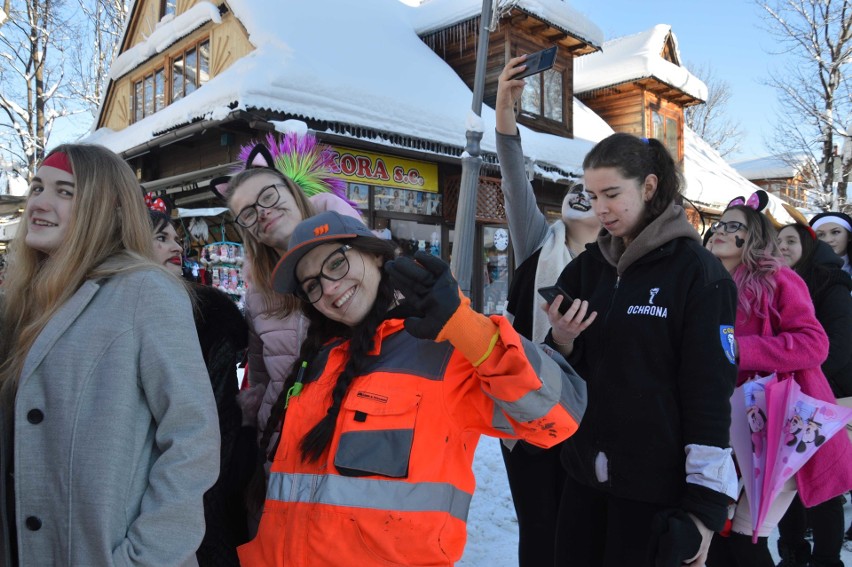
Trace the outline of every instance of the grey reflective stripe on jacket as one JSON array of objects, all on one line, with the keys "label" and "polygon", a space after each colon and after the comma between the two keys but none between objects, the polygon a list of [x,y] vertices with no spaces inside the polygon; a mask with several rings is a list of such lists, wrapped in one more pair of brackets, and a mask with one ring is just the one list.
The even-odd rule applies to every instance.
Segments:
[{"label": "grey reflective stripe on jacket", "polygon": [[472,495],[460,490],[448,483],[412,483],[330,475],[298,474],[273,472],[270,476],[267,493],[267,499],[288,503],[318,503],[327,505],[380,510],[411,512],[444,512],[462,521],[466,522]]},{"label": "grey reflective stripe on jacket", "polygon": [[[586,383],[557,351],[544,344],[538,345],[520,336],[526,357],[542,382],[541,388],[530,392],[513,402],[508,402],[490,396],[495,403],[493,427],[514,434],[514,429],[506,418],[504,412],[519,422],[528,422],[545,416],[558,402],[571,416],[579,424],[586,406]],[[572,384],[574,388],[563,388],[562,383],[565,375]]]}]

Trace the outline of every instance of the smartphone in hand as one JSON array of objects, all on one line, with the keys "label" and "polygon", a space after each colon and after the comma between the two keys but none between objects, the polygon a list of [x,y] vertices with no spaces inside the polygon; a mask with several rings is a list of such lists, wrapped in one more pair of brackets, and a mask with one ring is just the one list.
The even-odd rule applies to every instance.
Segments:
[{"label": "smartphone in hand", "polygon": [[523,63],[527,67],[522,71],[511,78],[514,79],[522,79],[529,76],[537,74],[549,69],[554,65],[557,51],[557,45],[537,52],[529,54]]},{"label": "smartphone in hand", "polygon": [[559,308],[559,313],[563,315],[565,314],[567,310],[573,302],[573,298],[558,285],[554,285],[552,286],[543,287],[538,289],[538,293],[545,299],[548,304],[552,304],[556,297],[560,296],[564,297]]}]

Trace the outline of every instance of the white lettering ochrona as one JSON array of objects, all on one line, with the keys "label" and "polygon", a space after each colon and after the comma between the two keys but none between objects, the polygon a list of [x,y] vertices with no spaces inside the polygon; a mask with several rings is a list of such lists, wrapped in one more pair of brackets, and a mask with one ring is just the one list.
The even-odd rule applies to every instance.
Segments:
[{"label": "white lettering ochrona", "polygon": [[627,314],[634,315],[649,315],[667,319],[667,308],[653,305],[634,305],[627,308]]}]

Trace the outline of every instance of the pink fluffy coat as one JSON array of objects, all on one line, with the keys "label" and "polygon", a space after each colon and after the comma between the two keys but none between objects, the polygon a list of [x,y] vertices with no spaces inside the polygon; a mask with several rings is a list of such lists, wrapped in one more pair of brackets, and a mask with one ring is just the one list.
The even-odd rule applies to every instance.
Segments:
[{"label": "pink fluffy coat", "polygon": [[[775,276],[776,292],[766,309],[760,313],[753,311],[749,319],[738,309],[735,331],[740,353],[738,385],[758,373],[764,375],[776,371],[780,379],[792,376],[800,386],[804,393],[815,398],[836,403],[835,398],[820,367],[828,354],[828,339],[814,312],[814,308],[805,283],[797,274],[785,266]],[[852,489],[852,443],[842,431],[820,448],[796,475],[800,498],[808,508]]]}]

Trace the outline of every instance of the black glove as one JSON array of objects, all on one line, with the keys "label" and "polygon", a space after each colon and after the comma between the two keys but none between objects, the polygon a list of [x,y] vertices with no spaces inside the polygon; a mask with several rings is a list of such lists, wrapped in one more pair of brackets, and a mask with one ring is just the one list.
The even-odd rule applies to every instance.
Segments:
[{"label": "black glove", "polygon": [[654,567],[680,567],[686,560],[690,559],[696,555],[702,542],[702,537],[695,523],[685,511],[678,509],[667,509],[656,514],[652,520],[650,542],[649,557]]},{"label": "black glove", "polygon": [[389,275],[393,284],[405,297],[405,304],[411,307],[418,316],[406,318],[404,325],[407,331],[413,336],[425,339],[436,340],[441,331],[459,307],[461,302],[458,284],[451,272],[449,265],[434,255],[418,251],[412,259],[404,256],[385,263],[384,268]]}]

